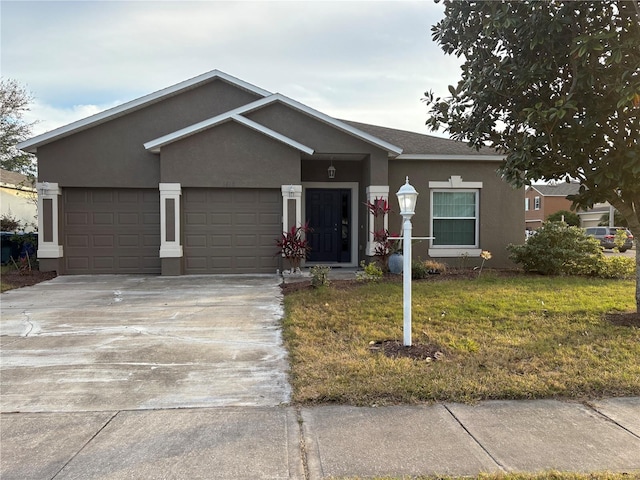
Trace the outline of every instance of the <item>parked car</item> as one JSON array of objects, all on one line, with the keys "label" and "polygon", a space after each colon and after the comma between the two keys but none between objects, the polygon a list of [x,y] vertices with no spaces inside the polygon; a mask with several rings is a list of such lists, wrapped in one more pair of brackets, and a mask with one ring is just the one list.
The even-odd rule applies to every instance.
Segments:
[{"label": "parked car", "polygon": [[590,227],[585,229],[586,234],[599,240],[602,247],[606,249],[611,249],[615,247],[615,235],[618,230],[623,230],[628,235],[624,245],[618,249],[621,253],[633,247],[633,243],[634,237],[628,229],[621,227]]}]

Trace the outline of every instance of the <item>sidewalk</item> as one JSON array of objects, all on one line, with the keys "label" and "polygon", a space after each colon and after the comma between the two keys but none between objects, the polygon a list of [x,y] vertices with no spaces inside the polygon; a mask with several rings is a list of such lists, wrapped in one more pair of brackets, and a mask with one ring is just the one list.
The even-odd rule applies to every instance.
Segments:
[{"label": "sidewalk", "polygon": [[1,479],[51,479],[268,479],[315,480],[333,477],[356,477],[437,475],[475,475],[482,472],[533,472],[553,469],[572,472],[609,471],[630,473],[629,478],[640,478],[640,398],[619,398],[595,401],[587,404],[549,400],[529,401],[488,401],[477,405],[447,404],[371,408],[343,406],[295,407],[231,407],[100,412],[50,413],[5,413],[1,415]]}]

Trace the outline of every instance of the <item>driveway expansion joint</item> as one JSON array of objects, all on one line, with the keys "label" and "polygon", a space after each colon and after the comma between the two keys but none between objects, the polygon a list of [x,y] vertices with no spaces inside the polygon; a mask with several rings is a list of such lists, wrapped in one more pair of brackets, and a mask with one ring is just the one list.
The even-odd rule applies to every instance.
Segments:
[{"label": "driveway expansion joint", "polygon": [[114,419],[120,412],[116,411],[86,442],[79,448],[77,452],[71,456],[53,476],[51,480],[55,480],[58,476],[85,448],[91,444],[94,440]]}]

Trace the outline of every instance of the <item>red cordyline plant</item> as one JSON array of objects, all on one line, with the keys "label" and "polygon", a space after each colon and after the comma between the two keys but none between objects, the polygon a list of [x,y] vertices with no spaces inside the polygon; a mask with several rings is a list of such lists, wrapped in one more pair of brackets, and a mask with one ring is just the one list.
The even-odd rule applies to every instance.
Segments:
[{"label": "red cordyline plant", "polygon": [[388,237],[398,237],[398,234],[391,234],[386,228],[373,232],[373,238],[376,245],[374,252],[374,256],[380,258],[383,268],[388,269],[388,259],[391,254],[399,252],[399,244],[398,240],[393,240]]},{"label": "red cordyline plant", "polygon": [[[378,258],[381,266],[384,270],[388,270],[388,259],[390,255],[398,250],[398,244],[396,240],[390,240],[389,237],[398,235],[392,234],[391,235],[388,229],[373,230],[373,239],[375,243],[374,256]],[[372,202],[369,201],[365,203],[370,213],[376,218],[383,217],[389,213],[391,209],[387,200],[383,198],[376,197]]]},{"label": "red cordyline plant", "polygon": [[293,226],[287,231],[282,233],[281,238],[276,241],[276,244],[280,249],[279,253],[289,262],[291,274],[299,270],[302,259],[306,259],[311,248],[305,235],[312,230],[306,222],[303,226]]},{"label": "red cordyline plant", "polygon": [[365,203],[368,209],[373,215],[374,217],[383,216],[389,213],[391,209],[386,199],[376,197],[373,202],[369,202],[369,201]]}]

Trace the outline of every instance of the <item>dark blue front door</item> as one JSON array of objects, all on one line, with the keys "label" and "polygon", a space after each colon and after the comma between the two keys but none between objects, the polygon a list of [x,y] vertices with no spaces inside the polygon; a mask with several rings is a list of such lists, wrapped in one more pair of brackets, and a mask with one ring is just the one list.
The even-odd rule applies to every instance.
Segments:
[{"label": "dark blue front door", "polygon": [[307,235],[311,248],[308,260],[312,262],[326,262],[337,263],[350,262],[351,258],[351,191],[347,189],[306,189],[306,218],[312,231]]}]

